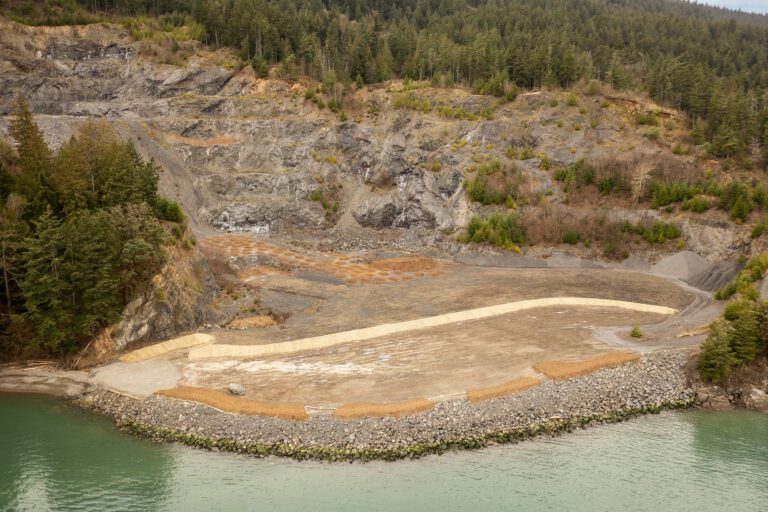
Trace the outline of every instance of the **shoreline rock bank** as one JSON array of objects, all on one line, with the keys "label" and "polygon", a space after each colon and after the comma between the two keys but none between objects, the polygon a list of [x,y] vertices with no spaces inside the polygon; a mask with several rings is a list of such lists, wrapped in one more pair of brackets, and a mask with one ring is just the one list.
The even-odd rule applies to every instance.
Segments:
[{"label": "shoreline rock bank", "polygon": [[495,444],[515,442],[540,435],[554,435],[597,424],[618,422],[637,415],[694,406],[697,394],[688,386],[685,369],[690,354],[686,351],[664,351],[644,355],[638,363],[601,370],[592,374],[563,381],[547,381],[536,387],[521,393],[473,404],[464,399],[441,402],[430,412],[411,416],[341,420],[326,415],[316,415],[303,422],[256,416],[242,416],[225,413],[201,404],[155,396],[138,400],[100,389],[92,390],[81,398],[80,405],[112,418],[120,429],[157,440],[178,442],[196,447],[261,456],[274,455],[294,458],[339,461],[393,460],[442,453],[451,449],[472,449]]}]

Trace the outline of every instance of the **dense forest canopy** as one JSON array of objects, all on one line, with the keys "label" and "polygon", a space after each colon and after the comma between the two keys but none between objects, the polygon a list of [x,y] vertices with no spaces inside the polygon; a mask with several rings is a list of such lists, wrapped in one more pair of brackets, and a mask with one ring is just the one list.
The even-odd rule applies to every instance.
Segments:
[{"label": "dense forest canopy", "polygon": [[55,153],[48,148],[24,101],[18,98],[10,128],[16,147],[0,138],[0,317],[0,358],[33,353],[51,353],[64,356],[76,350],[102,327],[118,319],[124,305],[146,287],[165,261],[165,247],[170,239],[160,221],[170,221],[180,227],[185,218],[179,206],[157,195],[158,169],[153,163],[142,160],[131,143],[120,141],[106,122],[88,122]]},{"label": "dense forest canopy", "polygon": [[598,80],[619,89],[645,91],[661,104],[686,110],[699,143],[707,142],[714,157],[739,157],[745,165],[768,159],[768,153],[758,156],[758,146],[768,147],[768,16],[752,15],[675,0],[124,0],[48,0],[41,9],[38,2],[10,1],[4,11],[23,21],[45,23],[94,21],[108,15],[152,15],[172,24],[195,23],[202,28],[201,40],[215,47],[227,46],[237,49],[244,60],[251,61],[257,73],[265,73],[270,65],[281,64],[290,76],[304,75],[324,83],[374,83],[397,77],[432,81],[443,85],[464,84],[481,93],[501,95],[513,84],[522,88],[567,87],[584,80]]}]

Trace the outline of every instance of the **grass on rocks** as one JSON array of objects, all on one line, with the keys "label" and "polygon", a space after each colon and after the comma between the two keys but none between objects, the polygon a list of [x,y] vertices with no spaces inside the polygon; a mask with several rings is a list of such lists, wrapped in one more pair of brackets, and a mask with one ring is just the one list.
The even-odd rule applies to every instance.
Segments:
[{"label": "grass on rocks", "polygon": [[170,389],[158,391],[156,395],[172,398],[197,402],[227,412],[250,416],[268,416],[297,421],[304,421],[309,418],[303,406],[299,404],[266,403],[254,401],[249,399],[236,397],[220,391],[197,387],[178,387]]},{"label": "grass on rocks", "polygon": [[534,365],[534,369],[549,378],[555,380],[563,380],[578,376],[589,374],[603,368],[607,368],[620,365],[629,362],[637,361],[640,359],[637,354],[625,352],[611,352],[589,360],[574,362],[567,362],[555,360],[545,361]]}]

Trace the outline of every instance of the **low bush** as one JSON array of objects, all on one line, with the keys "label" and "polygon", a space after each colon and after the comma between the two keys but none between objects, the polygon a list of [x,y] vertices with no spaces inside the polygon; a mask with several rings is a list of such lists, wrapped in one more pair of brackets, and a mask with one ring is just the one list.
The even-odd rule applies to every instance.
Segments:
[{"label": "low bush", "polygon": [[766,270],[768,270],[768,253],[764,253],[750,259],[738,275],[731,281],[716,292],[714,296],[716,300],[724,300],[732,297],[735,293],[744,291],[755,282],[761,280],[765,275]]},{"label": "low bush", "polygon": [[487,217],[474,216],[470,221],[465,234],[460,237],[459,240],[466,243],[470,242],[479,243],[487,242],[497,246],[512,250],[519,251],[518,245],[525,242],[525,229],[521,224],[518,215],[514,213],[507,214],[495,213]]},{"label": "low bush", "polygon": [[474,201],[487,205],[494,204],[503,204],[515,201],[518,197],[519,189],[523,179],[522,175],[514,165],[508,164],[503,165],[497,159],[489,163],[483,164],[475,170],[474,177],[466,181],[465,185],[468,196]]},{"label": "low bush", "polygon": [[641,111],[636,114],[635,120],[637,125],[641,125],[652,126],[654,127],[659,126],[660,122],[659,117],[657,113],[652,111]]},{"label": "low bush", "polygon": [[684,201],[681,205],[681,210],[691,211],[695,213],[702,213],[708,210],[711,206],[710,202],[706,198],[699,195],[697,195],[692,198]]},{"label": "low bush", "polygon": [[155,203],[155,211],[156,215],[159,219],[177,223],[184,223],[186,218],[184,213],[180,205],[174,201],[159,197]]},{"label": "low bush", "polygon": [[757,224],[753,229],[751,235],[752,238],[758,238],[764,235],[764,234],[768,234],[768,216],[763,221]]},{"label": "low bush", "polygon": [[427,113],[431,112],[433,108],[431,102],[426,99],[419,99],[409,92],[398,96],[393,103],[393,107],[397,109],[408,109],[418,111],[423,113]]}]

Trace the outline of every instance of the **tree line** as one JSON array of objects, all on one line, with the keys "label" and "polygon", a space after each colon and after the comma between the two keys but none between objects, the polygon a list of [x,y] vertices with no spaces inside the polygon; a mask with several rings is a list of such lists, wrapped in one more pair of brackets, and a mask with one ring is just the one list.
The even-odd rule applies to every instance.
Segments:
[{"label": "tree line", "polygon": [[184,223],[184,217],[179,205],[157,196],[158,170],[154,163],[143,161],[130,142],[121,142],[106,122],[89,121],[56,152],[50,151],[23,98],[19,98],[15,105],[9,131],[15,146],[0,138],[0,315],[0,357],[16,357],[37,353],[67,356],[96,334],[100,328],[117,320],[125,304],[145,288],[167,259],[164,246],[170,241],[161,221]]},{"label": "tree line", "polygon": [[[180,12],[204,26],[203,41],[215,47],[232,47],[260,73],[265,73],[270,65],[281,64],[289,77],[301,74],[324,83],[370,84],[396,77],[429,80],[442,85],[464,84],[482,93],[502,95],[511,84],[521,88],[569,87],[581,80],[598,80],[619,89],[645,90],[661,104],[686,110],[696,137],[717,157],[741,159],[745,165],[761,146],[763,164],[768,160],[768,49],[768,18],[679,1],[657,0],[71,0],[53,0],[45,3],[50,12],[46,20],[72,19],[77,8],[93,16],[106,14],[163,16]],[[23,19],[24,8],[33,9],[29,1],[15,1],[10,12]]]}]

